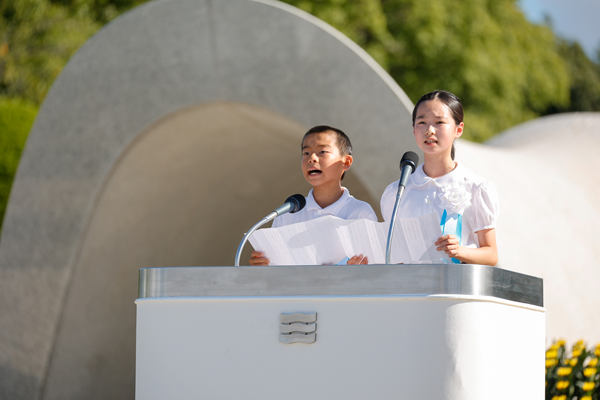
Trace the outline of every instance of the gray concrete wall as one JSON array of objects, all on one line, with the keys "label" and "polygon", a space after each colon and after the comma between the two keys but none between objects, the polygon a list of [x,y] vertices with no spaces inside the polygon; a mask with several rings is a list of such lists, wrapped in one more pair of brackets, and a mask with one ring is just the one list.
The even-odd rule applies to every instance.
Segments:
[{"label": "gray concrete wall", "polygon": [[377,210],[378,199],[385,186],[398,177],[398,161],[403,151],[415,148],[410,127],[410,101],[385,72],[363,51],[329,26],[286,5],[265,1],[233,0],[171,0],[148,3],[112,22],[89,41],[67,65],[44,101],[26,145],[10,198],[0,244],[0,399],[130,399],[134,397],[135,307],[137,271],[142,267],[180,265],[231,265],[242,233],[291,194],[308,192],[299,169],[300,137],[308,127],[327,123],[347,131],[355,146],[355,163],[345,183],[355,196],[370,201]]},{"label": "gray concrete wall", "polygon": [[580,338],[592,345],[600,342],[600,321],[596,316],[600,308],[599,285],[600,279],[600,247],[596,242],[596,232],[600,222],[600,157],[598,157],[600,133],[600,113],[568,113],[548,116],[521,124],[494,137],[487,146],[465,143],[459,145],[457,158],[492,181],[498,189],[501,213],[498,226],[500,260],[498,266],[543,278],[546,313],[547,342],[565,337],[571,345]]}]

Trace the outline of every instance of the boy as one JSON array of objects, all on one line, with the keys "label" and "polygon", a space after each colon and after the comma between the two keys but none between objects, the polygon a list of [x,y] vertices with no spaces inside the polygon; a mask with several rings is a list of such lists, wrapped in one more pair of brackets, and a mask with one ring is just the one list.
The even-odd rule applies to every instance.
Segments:
[{"label": "boy", "polygon": [[[306,206],[300,211],[296,213],[288,213],[278,217],[272,222],[274,228],[310,220],[328,215],[332,215],[344,219],[366,219],[377,221],[377,217],[371,206],[367,203],[356,199],[350,195],[348,190],[341,186],[341,181],[353,162],[351,142],[344,132],[332,127],[323,125],[312,128],[304,135],[302,142],[302,151],[301,168],[305,178],[313,187],[306,198]],[[251,266],[264,266],[269,265],[269,260],[262,252],[253,251],[250,261]],[[358,255],[351,258],[346,264],[368,264],[367,256]]]}]

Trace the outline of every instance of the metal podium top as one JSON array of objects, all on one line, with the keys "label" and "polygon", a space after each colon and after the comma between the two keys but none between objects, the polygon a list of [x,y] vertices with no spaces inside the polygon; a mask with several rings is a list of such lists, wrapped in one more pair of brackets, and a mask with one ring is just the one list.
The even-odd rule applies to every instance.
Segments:
[{"label": "metal podium top", "polygon": [[178,267],[146,268],[140,269],[139,286],[139,298],[168,297],[243,296],[294,296],[317,295],[468,295],[489,296],[543,307],[543,279],[494,267],[468,264],[429,264],[411,265],[400,265],[309,266],[225,267]]}]

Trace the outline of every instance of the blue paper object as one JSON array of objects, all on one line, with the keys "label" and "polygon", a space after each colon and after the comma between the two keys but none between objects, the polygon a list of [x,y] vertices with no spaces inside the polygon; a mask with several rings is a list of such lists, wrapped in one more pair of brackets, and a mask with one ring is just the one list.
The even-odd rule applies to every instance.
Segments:
[{"label": "blue paper object", "polygon": [[[458,214],[456,229],[455,233],[459,240],[459,245],[462,245],[462,215]],[[441,220],[441,224],[442,234],[445,235],[445,228],[447,217],[447,212],[448,211],[444,210]],[[462,263],[461,262],[461,261],[455,258],[451,258],[452,262],[458,264]]]},{"label": "blue paper object", "polygon": [[349,258],[347,257],[345,258],[336,264],[334,265],[347,265],[347,261],[349,261]]}]

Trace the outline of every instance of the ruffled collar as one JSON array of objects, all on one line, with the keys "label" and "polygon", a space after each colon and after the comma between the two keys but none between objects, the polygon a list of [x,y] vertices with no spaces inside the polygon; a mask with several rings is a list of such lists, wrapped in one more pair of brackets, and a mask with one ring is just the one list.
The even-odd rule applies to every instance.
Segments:
[{"label": "ruffled collar", "polygon": [[453,185],[460,182],[464,180],[466,168],[457,162],[456,168],[447,174],[437,178],[432,178],[425,174],[423,168],[424,164],[419,165],[414,173],[410,177],[411,183],[418,187],[420,187],[428,184],[432,181],[439,187]]}]

